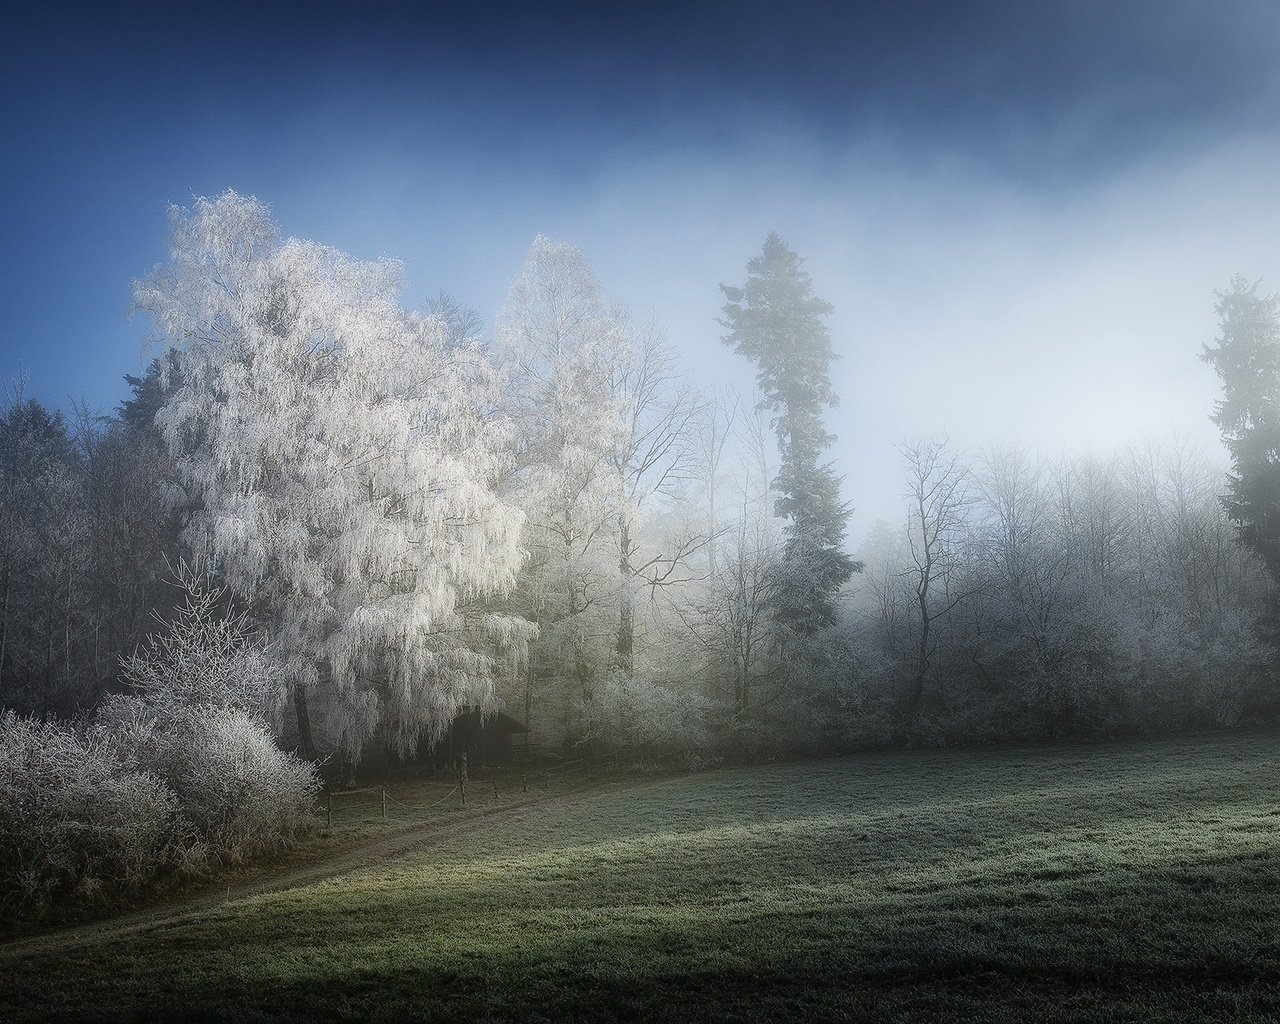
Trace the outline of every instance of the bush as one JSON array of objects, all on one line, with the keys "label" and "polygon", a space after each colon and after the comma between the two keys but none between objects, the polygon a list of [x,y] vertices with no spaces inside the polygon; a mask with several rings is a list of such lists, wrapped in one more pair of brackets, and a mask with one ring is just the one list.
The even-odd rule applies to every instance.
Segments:
[{"label": "bush", "polygon": [[629,677],[623,672],[614,672],[599,688],[592,703],[585,710],[591,736],[617,749],[640,753],[686,755],[706,744],[705,702],[686,692],[680,692],[651,680]]},{"label": "bush", "polygon": [[176,797],[153,772],[125,764],[107,742],[79,736],[65,727],[5,713],[0,717],[0,910],[40,915],[54,902],[68,900],[91,906],[144,887],[158,872],[184,862],[189,852],[189,837],[181,825]]},{"label": "bush", "polygon": [[225,593],[198,570],[180,564],[175,574],[186,598],[162,634],[150,636],[136,654],[123,662],[125,678],[135,687],[135,695],[111,698],[100,710],[95,732],[131,766],[156,773],[177,797],[182,816],[214,856],[233,861],[278,850],[312,823],[311,808],[319,782],[312,767],[278,748],[266,721],[278,708],[283,688],[279,667],[262,635],[253,630],[243,615],[227,615]]},{"label": "bush", "polygon": [[163,637],[153,637],[123,665],[136,694],[108,698],[85,732],[5,713],[0,722],[0,910],[40,914],[56,902],[92,905],[141,888],[167,873],[195,871],[214,859],[235,861],[279,849],[312,824],[311,807],[319,783],[312,766],[279,749],[265,719],[278,699],[280,674],[263,640],[248,629],[245,619],[220,616],[221,594],[183,566],[178,581],[187,589],[187,601]]},{"label": "bush", "polygon": [[136,692],[158,707],[179,705],[236,708],[269,721],[277,721],[286,690],[281,667],[261,633],[253,628],[244,614],[230,614],[226,589],[215,586],[200,568],[181,563],[174,569],[174,582],[183,592],[183,600],[159,634],[150,634],[136,652],[122,661],[123,674]]},{"label": "bush", "polygon": [[102,708],[93,732],[130,766],[156,774],[176,796],[181,818],[208,848],[210,855],[232,862],[278,850],[313,824],[311,809],[319,783],[312,766],[279,749],[265,723],[241,709],[203,705],[161,705],[145,698],[115,697]]}]

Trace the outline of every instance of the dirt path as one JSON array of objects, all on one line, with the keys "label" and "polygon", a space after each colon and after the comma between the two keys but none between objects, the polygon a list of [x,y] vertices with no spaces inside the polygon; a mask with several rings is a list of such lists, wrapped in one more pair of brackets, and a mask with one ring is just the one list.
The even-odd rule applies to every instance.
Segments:
[{"label": "dirt path", "polygon": [[522,819],[553,803],[571,804],[606,793],[653,783],[654,779],[624,779],[586,785],[526,800],[508,807],[491,807],[476,812],[462,820],[426,823],[399,830],[395,834],[340,849],[320,859],[248,879],[200,887],[166,902],[95,921],[16,938],[0,943],[0,963],[46,953],[64,951],[179,923],[244,898],[307,886],[390,861],[447,840],[469,835],[497,824]]}]

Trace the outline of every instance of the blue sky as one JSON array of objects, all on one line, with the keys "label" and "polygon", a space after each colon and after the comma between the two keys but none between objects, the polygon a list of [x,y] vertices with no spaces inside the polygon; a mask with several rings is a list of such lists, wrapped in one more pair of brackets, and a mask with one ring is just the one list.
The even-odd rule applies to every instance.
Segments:
[{"label": "blue sky", "polygon": [[750,384],[751,370],[718,343],[719,282],[738,283],[768,230],[778,230],[807,260],[819,293],[835,304],[838,463],[860,519],[895,514],[899,473],[892,445],[913,433],[947,431],[969,448],[1012,438],[1054,453],[1102,448],[1144,432],[1212,441],[1213,376],[1194,357],[1213,332],[1213,293],[1239,271],[1279,290],[1280,8],[1268,3],[945,3],[937,1],[868,5],[732,3],[700,5],[379,5],[354,13],[351,5],[45,8],[8,27],[0,48],[5,303],[0,308],[0,360],[4,374],[29,373],[29,392],[57,406],[79,397],[108,410],[125,394],[120,375],[140,369],[143,325],[125,322],[131,281],[165,257],[166,205],[230,188],[269,201],[286,232],[336,245],[358,256],[402,258],[410,303],[446,290],[492,320],[532,238],[540,232],[581,246],[609,292],[640,316],[659,319],[699,380]]}]

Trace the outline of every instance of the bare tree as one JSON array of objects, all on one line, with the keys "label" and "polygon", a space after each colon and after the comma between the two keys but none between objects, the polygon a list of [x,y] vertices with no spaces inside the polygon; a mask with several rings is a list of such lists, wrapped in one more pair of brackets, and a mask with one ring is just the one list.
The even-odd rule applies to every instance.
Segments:
[{"label": "bare tree", "polygon": [[714,575],[716,571],[717,535],[720,530],[718,502],[720,480],[726,447],[733,435],[741,403],[737,393],[726,387],[718,387],[708,398],[702,414],[698,435],[701,442],[696,453],[697,473],[705,480],[706,498],[707,566],[709,574]]},{"label": "bare tree", "polygon": [[911,563],[903,573],[910,584],[918,625],[912,682],[905,711],[909,721],[917,714],[924,698],[926,683],[938,642],[936,624],[981,585],[969,576],[958,550],[967,526],[966,515],[972,503],[969,470],[945,439],[923,438],[898,446],[906,463],[909,501],[907,532]]},{"label": "bare tree", "polygon": [[634,592],[637,586],[656,588],[680,581],[690,555],[709,541],[709,535],[694,531],[667,538],[657,547],[642,555],[637,526],[653,500],[674,497],[674,488],[688,479],[695,463],[694,435],[698,406],[696,394],[683,384],[676,357],[655,327],[639,332],[630,345],[617,350],[609,374],[609,387],[621,415],[622,426],[608,459],[616,478],[620,585],[619,618],[616,648],[622,671],[633,675],[635,631]]},{"label": "bare tree", "polygon": [[744,514],[732,529],[721,535],[725,547],[715,573],[709,577],[696,603],[686,610],[675,605],[697,647],[707,655],[707,677],[726,682],[734,722],[740,724],[756,709],[770,702],[777,693],[761,693],[759,688],[768,682],[775,645],[774,606],[783,571],[780,540],[766,521]]},{"label": "bare tree", "polygon": [[1045,665],[1056,618],[1062,614],[1070,572],[1068,549],[1061,541],[1060,526],[1050,487],[1051,479],[1046,466],[1023,449],[997,446],[986,454],[977,484],[984,508],[988,570],[999,590],[1005,620],[1001,625],[1009,649],[1014,655],[1029,648],[1036,664]]}]

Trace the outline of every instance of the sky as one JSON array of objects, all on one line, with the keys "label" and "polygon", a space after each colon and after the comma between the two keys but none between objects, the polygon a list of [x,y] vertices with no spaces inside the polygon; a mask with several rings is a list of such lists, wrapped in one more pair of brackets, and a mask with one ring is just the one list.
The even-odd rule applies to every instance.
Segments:
[{"label": "sky", "polygon": [[142,368],[145,323],[127,318],[131,283],[166,258],[167,206],[232,189],[268,202],[285,233],[334,245],[358,257],[402,259],[409,305],[447,292],[492,322],[537,233],[579,246],[610,296],[663,327],[698,383],[752,387],[752,368],[720,343],[721,284],[742,284],[746,263],[774,229],[805,259],[817,294],[831,302],[838,407],[828,418],[856,536],[876,517],[898,518],[904,477],[895,444],[922,434],[944,434],[970,452],[998,443],[1024,444],[1053,457],[1175,437],[1213,449],[1214,374],[1196,356],[1215,335],[1214,294],[1238,273],[1280,291],[1280,5],[1258,0],[1091,2],[710,3],[706,4],[349,5],[31,7],[0,39],[1,239],[7,295],[0,307],[0,373],[27,378],[27,393],[62,408],[79,399],[108,412],[127,394],[122,375]]}]

